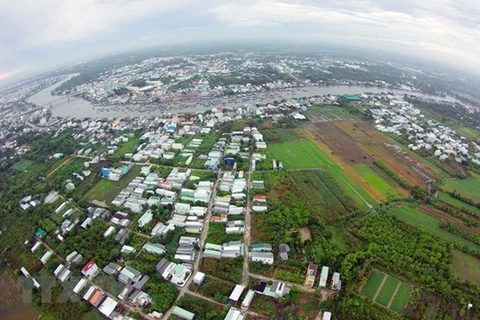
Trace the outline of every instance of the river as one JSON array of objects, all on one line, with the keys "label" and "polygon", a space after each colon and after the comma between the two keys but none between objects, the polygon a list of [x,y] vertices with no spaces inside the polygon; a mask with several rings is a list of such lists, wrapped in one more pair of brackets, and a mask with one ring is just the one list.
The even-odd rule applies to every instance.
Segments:
[{"label": "river", "polygon": [[124,117],[158,116],[168,112],[174,113],[181,112],[187,112],[204,111],[216,107],[223,107],[233,109],[240,107],[246,104],[264,104],[272,102],[275,100],[288,99],[296,97],[305,97],[320,96],[328,94],[338,95],[353,94],[360,94],[366,92],[375,93],[390,92],[401,95],[405,94],[409,94],[439,101],[461,102],[450,96],[443,98],[436,96],[426,95],[418,92],[372,87],[350,86],[343,85],[339,86],[315,86],[303,88],[254,93],[250,93],[243,97],[225,97],[208,100],[191,101],[179,103],[148,105],[124,105],[96,106],[89,102],[80,98],[74,98],[72,97],[68,99],[63,96],[54,96],[50,94],[51,91],[72,77],[73,75],[57,83],[44,89],[29,98],[28,101],[37,105],[50,108],[53,116],[63,117],[84,118],[111,117],[109,118]]}]

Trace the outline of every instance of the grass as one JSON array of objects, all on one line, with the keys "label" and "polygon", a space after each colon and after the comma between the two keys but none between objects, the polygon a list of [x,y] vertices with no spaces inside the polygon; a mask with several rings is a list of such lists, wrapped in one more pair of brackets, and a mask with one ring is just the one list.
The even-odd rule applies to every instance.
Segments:
[{"label": "grass", "polygon": [[451,269],[454,274],[459,277],[473,281],[478,285],[480,285],[480,260],[474,257],[457,250],[453,250],[453,256]]},{"label": "grass", "polygon": [[33,161],[29,160],[21,160],[17,162],[16,162],[11,168],[18,171],[24,171],[31,167],[31,166],[35,164]]},{"label": "grass", "polygon": [[439,192],[438,195],[437,199],[457,208],[461,210],[466,210],[473,213],[478,216],[480,217],[480,209],[474,206],[470,205],[450,196],[447,194],[443,192]]},{"label": "grass", "polygon": [[388,302],[389,303],[396,288],[400,281],[392,277],[388,276],[377,297],[376,301],[383,305],[384,306],[388,306]]},{"label": "grass", "polygon": [[471,177],[467,179],[461,180],[454,178],[446,179],[444,184],[440,186],[440,190],[441,189],[445,191],[452,192],[455,190],[463,196],[467,197],[471,199],[476,202],[480,202],[480,175],[475,173],[471,172]]},{"label": "grass", "polygon": [[285,169],[290,169],[323,168],[332,175],[341,187],[345,190],[346,194],[354,200],[363,209],[367,208],[365,201],[371,203],[375,203],[368,193],[355,182],[331,159],[311,140],[301,140],[303,141],[290,142],[279,144],[273,144],[269,145],[267,153],[269,158],[273,158],[282,162]]},{"label": "grass", "polygon": [[396,207],[392,207],[390,211],[393,215],[406,222],[415,226],[419,229],[427,232],[445,241],[450,242],[454,242],[462,246],[466,245],[470,248],[476,250],[480,250],[480,246],[477,245],[445,230],[440,228],[440,221],[435,218],[428,215],[420,211],[415,207],[406,203],[402,203],[399,207],[396,203]]},{"label": "grass", "polygon": [[369,297],[373,299],[373,298],[385,275],[377,270],[374,270],[371,274],[367,281],[362,290],[362,293]]},{"label": "grass", "polygon": [[337,106],[327,105],[316,105],[308,108],[306,115],[309,119],[313,121],[322,120],[323,117],[327,120],[354,119],[356,118],[345,109]]},{"label": "grass", "polygon": [[281,161],[283,164],[285,169],[299,169],[310,168],[325,167],[329,163],[324,160],[325,156],[315,144],[309,140],[304,140],[302,141],[288,142],[280,144],[275,144],[269,145],[267,154],[272,158]]},{"label": "grass", "polygon": [[271,128],[273,129],[268,129],[262,130],[263,135],[266,142],[269,143],[287,142],[294,141],[302,140],[306,139],[306,137],[302,135],[299,131],[294,129],[278,128]]},{"label": "grass", "polygon": [[479,133],[475,130],[472,128],[464,126],[459,126],[461,127],[456,128],[456,132],[460,135],[473,140],[477,139],[479,137]]},{"label": "grass", "polygon": [[401,283],[399,290],[398,290],[390,307],[390,309],[396,312],[400,313],[403,311],[407,304],[411,293],[413,288],[409,285],[405,283]]},{"label": "grass", "polygon": [[359,164],[353,166],[354,170],[369,184],[373,186],[379,193],[383,194],[386,199],[397,198],[401,196],[396,189],[392,185],[386,181],[371,168],[365,164]]},{"label": "grass", "polygon": [[88,200],[93,200],[104,201],[108,203],[114,200],[120,191],[124,188],[139,174],[141,170],[141,166],[134,166],[128,173],[121,177],[119,181],[111,181],[106,179],[102,179],[86,194],[84,198]]}]

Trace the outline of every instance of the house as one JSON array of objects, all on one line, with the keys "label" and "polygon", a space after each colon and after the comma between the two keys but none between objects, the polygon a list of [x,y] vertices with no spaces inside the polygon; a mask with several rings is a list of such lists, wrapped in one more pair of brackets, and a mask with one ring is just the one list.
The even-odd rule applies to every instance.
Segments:
[{"label": "house", "polygon": [[279,255],[281,260],[284,261],[288,260],[288,254],[290,251],[290,247],[286,244],[280,244],[279,247]]},{"label": "house", "polygon": [[315,281],[316,274],[318,270],[318,265],[314,264],[309,264],[307,271],[305,283],[305,286],[312,287]]},{"label": "house", "polygon": [[73,290],[74,293],[76,294],[80,294],[80,293],[85,287],[88,283],[88,281],[84,278],[82,278],[76,285]]},{"label": "house", "polygon": [[329,267],[325,266],[323,266],[321,272],[319,284],[319,287],[323,288],[327,286],[326,285],[328,279],[328,275]]},{"label": "house", "polygon": [[143,250],[150,253],[158,254],[160,255],[165,253],[166,251],[166,249],[164,245],[155,243],[151,243],[147,242],[143,247]]},{"label": "house", "polygon": [[41,263],[45,265],[49,259],[50,259],[53,254],[53,251],[47,251],[40,259]]},{"label": "house", "polygon": [[117,305],[117,302],[113,299],[109,297],[107,297],[103,303],[102,303],[98,309],[100,313],[107,317],[108,317],[112,314],[115,309]]},{"label": "house", "polygon": [[92,260],[91,259],[82,269],[81,273],[90,279],[93,279],[99,273],[99,269],[95,262]]},{"label": "house", "polygon": [[341,290],[341,284],[340,273],[336,272],[333,273],[332,282],[332,290],[338,291]]},{"label": "house", "polygon": [[198,271],[195,275],[193,279],[193,283],[197,285],[201,285],[203,282],[205,278],[205,273],[201,272]]},{"label": "house", "polygon": [[268,285],[266,281],[262,281],[255,287],[254,291],[259,294],[265,295],[274,298],[281,298],[290,293],[290,287],[284,283],[283,282],[275,281],[270,285]]},{"label": "house", "polygon": [[103,236],[104,238],[108,238],[111,235],[116,231],[115,227],[111,226],[104,232]]},{"label": "house", "polygon": [[140,218],[138,221],[138,223],[139,227],[143,228],[143,227],[151,222],[153,218],[153,214],[151,210],[147,210]]},{"label": "house", "polygon": [[247,310],[249,307],[254,297],[255,293],[254,291],[250,289],[247,293],[243,301],[242,302],[241,307],[243,310]]},{"label": "house", "polygon": [[331,318],[331,312],[325,311],[323,314],[323,318],[321,319],[326,320],[330,320]]},{"label": "house", "polygon": [[126,266],[121,270],[119,275],[118,278],[119,281],[126,284],[133,283],[139,281],[141,277],[141,273],[137,270],[129,266]]},{"label": "house", "polygon": [[229,297],[229,300],[232,301],[237,302],[239,299],[245,288],[245,286],[240,285],[236,285]]},{"label": "house", "polygon": [[230,308],[227,314],[224,319],[227,320],[243,320],[244,318],[244,314],[243,316],[240,310],[233,307],[231,308]]},{"label": "house", "polygon": [[252,252],[251,255],[251,260],[254,262],[258,262],[264,264],[273,265],[274,261],[274,257],[273,253],[269,252]]},{"label": "house", "polygon": [[121,269],[121,268],[118,264],[111,262],[103,268],[104,273],[108,275],[114,275],[118,273]]},{"label": "house", "polygon": [[182,319],[191,320],[193,320],[195,315],[195,314],[177,306],[175,306],[172,312],[172,314]]},{"label": "house", "polygon": [[272,251],[272,247],[270,244],[262,243],[251,244],[250,248],[252,252],[270,252]]}]

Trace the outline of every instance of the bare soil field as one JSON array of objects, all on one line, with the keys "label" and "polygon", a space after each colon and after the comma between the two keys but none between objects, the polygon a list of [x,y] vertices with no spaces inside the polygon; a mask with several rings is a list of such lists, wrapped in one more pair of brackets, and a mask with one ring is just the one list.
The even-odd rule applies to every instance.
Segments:
[{"label": "bare soil field", "polygon": [[316,123],[314,126],[314,132],[315,136],[323,141],[335,155],[339,156],[347,163],[357,164],[372,162],[374,159],[357,146],[355,141],[350,135],[343,131],[332,122],[326,122],[324,123]]},{"label": "bare soil field", "polygon": [[3,272],[0,277],[0,319],[5,320],[23,320],[38,319],[39,315],[31,305],[22,301],[22,294],[20,286],[12,276],[8,272]]},{"label": "bare soil field", "polygon": [[[338,128],[345,133],[362,152],[362,158],[366,153],[371,160],[381,160],[405,180],[414,186],[425,187],[425,181],[431,178],[437,179],[441,176],[439,170],[429,165],[418,156],[410,152],[404,150],[398,146],[393,145],[388,139],[367,122],[363,121],[339,121],[333,123]],[[334,139],[339,135],[333,135],[329,138]]]}]

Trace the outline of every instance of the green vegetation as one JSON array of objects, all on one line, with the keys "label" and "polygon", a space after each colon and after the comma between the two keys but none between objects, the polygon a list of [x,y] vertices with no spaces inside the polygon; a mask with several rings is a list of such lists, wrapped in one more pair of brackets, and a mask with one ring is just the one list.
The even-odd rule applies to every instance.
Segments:
[{"label": "green vegetation", "polygon": [[386,280],[383,285],[381,289],[377,298],[377,302],[385,306],[387,306],[396,288],[399,283],[399,281],[393,277],[387,276]]},{"label": "green vegetation", "polygon": [[396,182],[402,187],[408,190],[412,189],[412,185],[411,187],[408,182],[407,182],[394,171],[390,169],[387,165],[380,161],[374,161],[373,164],[382,170]]},{"label": "green vegetation", "polygon": [[137,148],[141,141],[139,136],[137,135],[138,136],[128,138],[129,140],[120,144],[119,148],[112,154],[107,156],[107,159],[115,164],[122,160],[126,160],[124,158],[125,154],[135,152]]},{"label": "green vegetation", "polygon": [[83,198],[87,200],[93,200],[104,201],[109,204],[118,195],[120,191],[128,185],[136,176],[140,174],[141,166],[135,166],[130,169],[130,171],[119,179],[119,181],[113,181],[105,179],[101,179]]},{"label": "green vegetation", "polygon": [[239,257],[234,259],[224,259],[206,258],[202,259],[201,266],[201,270],[207,274],[214,276],[221,279],[235,283],[239,283],[242,277],[243,263],[243,257]]},{"label": "green vegetation", "polygon": [[200,299],[186,293],[179,301],[177,301],[176,305],[195,314],[195,319],[204,320],[212,320],[216,319],[219,320],[223,320],[227,312],[225,308],[220,308],[215,304],[211,302]]},{"label": "green vegetation", "polygon": [[401,283],[401,284],[392,302],[390,309],[396,312],[401,313],[405,308],[408,302],[410,296],[412,292],[413,288],[409,285],[405,283]]},{"label": "green vegetation", "polygon": [[160,312],[166,312],[174,302],[178,294],[178,290],[176,286],[170,283],[165,282],[158,273],[155,273],[145,285],[143,290],[149,293],[153,301],[152,305],[144,311],[150,312],[153,310]]},{"label": "green vegetation", "polygon": [[227,281],[207,276],[206,275],[204,282],[199,286],[193,284],[189,287],[192,291],[197,292],[205,296],[213,299],[219,302],[224,303],[228,300],[228,298],[235,286],[235,284]]},{"label": "green vegetation", "polygon": [[298,169],[311,168],[324,167],[328,164],[323,159],[325,156],[315,144],[309,140],[301,140],[303,141],[285,142],[287,143],[269,145],[267,153],[271,159],[275,159],[282,162],[285,169]]},{"label": "green vegetation", "polygon": [[21,160],[17,162],[11,167],[11,168],[18,171],[23,171],[28,169],[35,164],[33,161],[29,160]]},{"label": "green vegetation", "polygon": [[306,139],[306,137],[304,136],[295,129],[279,128],[274,128],[270,129],[266,129],[261,131],[264,137],[264,139],[267,143],[271,143],[286,142],[302,140]]},{"label": "green vegetation", "polygon": [[472,215],[480,217],[480,209],[475,206],[471,205],[451,196],[444,192],[439,191],[437,199],[452,206],[457,208]]},{"label": "green vegetation", "polygon": [[373,299],[384,278],[385,275],[377,270],[374,270],[371,274],[364,286],[362,290],[362,293]]},{"label": "green vegetation", "polygon": [[454,250],[452,260],[452,271],[457,277],[470,280],[475,282],[476,284],[480,285],[480,259],[476,258],[457,250]]},{"label": "green vegetation", "polygon": [[442,190],[449,192],[457,192],[462,196],[468,198],[477,203],[480,203],[480,175],[472,172],[470,172],[471,176],[467,179],[461,180],[453,178],[446,179],[444,183],[438,187]]},{"label": "green vegetation", "polygon": [[368,165],[362,164],[352,166],[354,169],[369,185],[371,185],[380,193],[387,199],[391,200],[393,199],[397,199],[401,197],[397,190],[389,183],[385,180],[371,168]]},{"label": "green vegetation", "polygon": [[226,223],[212,222],[210,222],[208,233],[206,240],[207,243],[211,243],[220,245],[224,243],[224,242],[231,241],[239,240],[243,238],[243,235],[239,234],[227,234],[226,231]]},{"label": "green vegetation", "polygon": [[405,203],[395,203],[388,211],[400,219],[416,227],[442,239],[444,241],[457,243],[460,246],[466,246],[474,250],[479,250],[480,246],[477,245],[457,235],[451,233],[445,230],[440,227],[441,222],[435,218],[422,212],[414,205]]},{"label": "green vegetation", "polygon": [[458,134],[462,136],[464,136],[469,139],[475,140],[479,137],[479,133],[475,130],[470,127],[464,126],[462,125],[455,129]]}]

